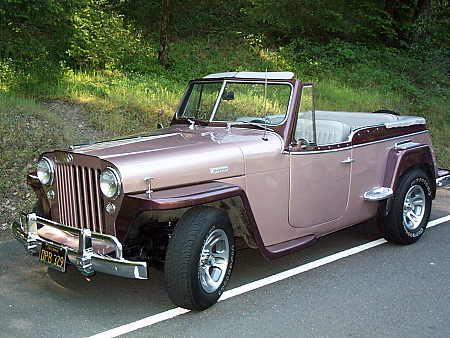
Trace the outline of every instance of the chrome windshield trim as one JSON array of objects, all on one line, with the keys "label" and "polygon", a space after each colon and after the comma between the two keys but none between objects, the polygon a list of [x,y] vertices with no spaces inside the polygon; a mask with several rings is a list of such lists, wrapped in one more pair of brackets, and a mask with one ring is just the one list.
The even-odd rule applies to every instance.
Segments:
[{"label": "chrome windshield trim", "polygon": [[[289,85],[291,88],[289,100],[283,120],[280,123],[276,124],[266,124],[271,127],[278,126],[279,126],[285,123],[288,118],[289,113],[291,108],[294,89],[294,87],[292,83],[288,82],[268,82],[268,85]],[[253,80],[254,81],[232,80],[224,80],[225,83],[250,83],[265,84],[265,81]],[[233,121],[226,121],[212,120],[215,115],[216,111],[215,111],[213,116],[211,117],[210,122],[221,122],[225,123],[230,122],[235,122]],[[216,103],[217,105],[216,110],[217,110],[220,103],[220,99],[223,92],[219,96]],[[264,123],[256,123],[259,124],[264,125]],[[246,123],[241,123],[244,124]]]},{"label": "chrome windshield trim", "polygon": [[[229,83],[240,83],[263,84],[266,82],[262,80],[223,80],[221,81],[214,81],[214,83],[218,83],[222,82],[222,85],[220,89],[212,110],[209,120],[205,120],[205,122],[221,122],[225,123],[231,121],[225,121],[213,120],[216,114],[220,104],[223,93],[228,82]],[[282,125],[286,122],[293,103],[293,99],[294,85],[290,82],[284,81],[282,82],[268,82],[268,84],[273,85],[287,85],[291,87],[290,93],[289,100],[283,120],[277,124],[270,124],[271,127],[276,126]],[[196,84],[207,83],[212,83],[209,81],[203,81],[199,80],[194,82],[187,87],[180,104],[177,110],[175,115],[177,119],[182,119],[183,117],[179,115],[182,113],[180,110],[183,105],[188,98],[188,94],[190,87]]]},{"label": "chrome windshield trim", "polygon": [[217,97],[210,117],[209,122],[212,122],[216,113],[223,94],[224,90],[226,86],[227,80],[223,81],[221,88]]}]

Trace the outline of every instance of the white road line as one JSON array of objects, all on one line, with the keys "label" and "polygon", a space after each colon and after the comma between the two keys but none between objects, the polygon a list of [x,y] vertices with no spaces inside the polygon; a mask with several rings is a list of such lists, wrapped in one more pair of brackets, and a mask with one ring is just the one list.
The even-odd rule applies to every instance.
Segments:
[{"label": "white road line", "polygon": [[450,215],[449,215],[442,217],[438,219],[433,220],[428,223],[427,228],[430,228],[439,224],[443,223],[447,221],[450,221]]},{"label": "white road line", "polygon": [[[222,301],[248,292],[302,273],[316,268],[341,259],[367,250],[388,242],[384,239],[378,239],[325,257],[314,261],[273,275],[235,288],[224,292],[219,300]],[[115,337],[176,317],[191,311],[180,307],[178,307],[142,319],[137,321],[114,328],[100,333],[88,338],[110,338]],[[450,215],[448,215],[429,222],[426,228],[430,228],[445,222],[450,221]]]}]

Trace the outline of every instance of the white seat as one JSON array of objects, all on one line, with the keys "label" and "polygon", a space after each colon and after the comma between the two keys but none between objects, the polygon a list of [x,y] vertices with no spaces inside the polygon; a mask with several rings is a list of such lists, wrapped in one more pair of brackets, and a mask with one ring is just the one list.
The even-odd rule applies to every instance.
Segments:
[{"label": "white seat", "polygon": [[[322,120],[316,120],[316,140],[318,145],[322,145],[340,143],[346,141],[351,131],[351,127],[343,123],[338,121]],[[308,141],[313,141],[313,133],[311,125],[311,120],[305,119],[299,119],[296,130],[295,135],[296,139],[305,139]]]},{"label": "white seat", "polygon": [[378,125],[387,123],[391,123],[395,122],[399,120],[399,116],[383,113],[379,113],[375,114],[371,113],[353,112],[322,111],[316,111],[316,120],[326,120],[339,121],[346,124],[350,126],[354,129],[361,127]]}]

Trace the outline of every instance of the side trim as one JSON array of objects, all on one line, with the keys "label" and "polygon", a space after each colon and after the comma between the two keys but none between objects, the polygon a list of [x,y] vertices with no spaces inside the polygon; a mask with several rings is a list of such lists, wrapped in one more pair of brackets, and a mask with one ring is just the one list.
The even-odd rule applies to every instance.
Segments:
[{"label": "side trim", "polygon": [[[411,136],[417,135],[425,133],[428,133],[428,129],[423,131],[417,132],[383,139],[375,141],[359,144],[348,146],[348,142],[341,143],[341,144],[337,145],[338,147],[327,150],[327,149],[322,150],[302,151],[283,151],[283,154],[290,154],[295,155],[299,154],[304,155],[316,154],[330,152],[335,152],[343,150],[347,150],[351,149],[365,146],[369,145],[376,144],[401,138]],[[342,145],[343,146],[339,148],[340,145]]]}]

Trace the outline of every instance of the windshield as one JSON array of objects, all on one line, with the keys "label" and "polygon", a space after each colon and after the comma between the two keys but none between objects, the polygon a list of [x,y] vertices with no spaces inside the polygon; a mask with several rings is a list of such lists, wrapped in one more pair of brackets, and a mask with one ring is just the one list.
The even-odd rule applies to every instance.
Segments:
[{"label": "windshield", "polygon": [[188,118],[205,121],[236,122],[266,123],[269,125],[277,125],[284,121],[289,105],[292,88],[290,84],[284,83],[268,83],[266,87],[265,82],[238,82],[226,81],[222,92],[223,82],[194,83],[189,89],[187,97],[184,104],[178,114],[178,118]]}]

